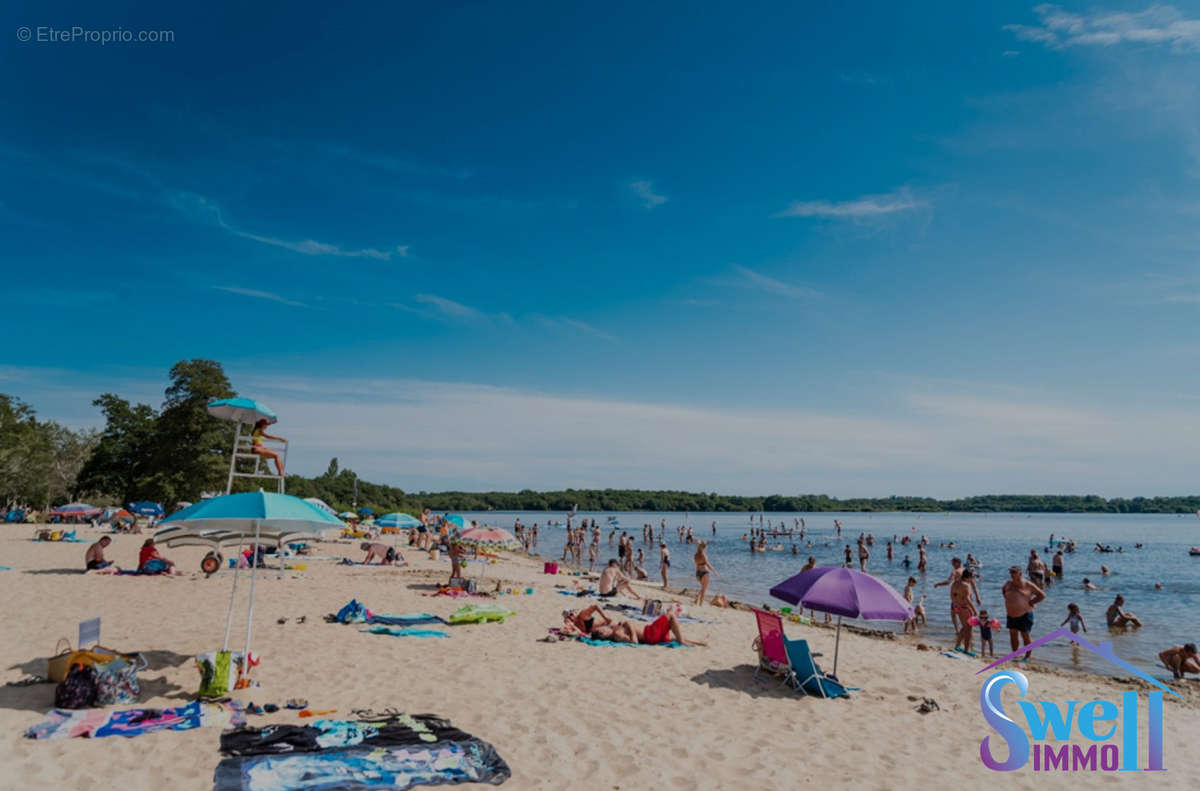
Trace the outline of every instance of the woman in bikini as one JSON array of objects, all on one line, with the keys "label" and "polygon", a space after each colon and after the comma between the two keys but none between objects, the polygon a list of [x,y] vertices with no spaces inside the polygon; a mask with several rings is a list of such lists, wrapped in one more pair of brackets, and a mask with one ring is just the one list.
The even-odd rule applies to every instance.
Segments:
[{"label": "woman in bikini", "polygon": [[268,424],[267,419],[260,419],[255,425],[251,433],[251,443],[250,452],[260,456],[265,459],[274,461],[278,474],[281,478],[285,475],[283,463],[280,454],[264,446],[263,440],[268,439],[285,442],[284,438],[268,434],[265,430]]},{"label": "woman in bikini", "polygon": [[595,628],[602,626],[612,626],[612,620],[606,616],[598,605],[592,605],[579,612],[572,610],[563,610],[564,624],[568,627],[568,631],[576,630],[589,637]]},{"label": "woman in bikini", "polygon": [[670,555],[669,550],[665,542],[660,542],[659,546],[661,555],[660,571],[662,576],[663,585],[663,589],[666,590],[668,585],[668,571],[670,567]]},{"label": "woman in bikini", "polygon": [[708,560],[706,551],[707,545],[707,541],[700,541],[697,546],[697,550],[694,556],[696,568],[696,577],[700,585],[700,589],[695,604],[699,605],[703,604],[710,578],[717,573],[709,560]]}]

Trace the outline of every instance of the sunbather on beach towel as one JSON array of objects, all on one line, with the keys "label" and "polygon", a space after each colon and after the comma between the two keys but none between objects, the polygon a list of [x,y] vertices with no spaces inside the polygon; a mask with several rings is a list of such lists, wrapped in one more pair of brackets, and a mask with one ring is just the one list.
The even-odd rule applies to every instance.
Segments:
[{"label": "sunbather on beach towel", "polygon": [[704,642],[685,639],[682,635],[678,621],[674,615],[667,614],[660,617],[640,629],[629,621],[605,624],[594,624],[589,636],[594,639],[607,640],[614,642],[638,643],[651,645],[676,642],[682,645],[707,646]]},{"label": "sunbather on beach towel", "polygon": [[585,635],[590,635],[595,625],[611,625],[612,621],[601,609],[598,605],[592,605],[579,612],[569,609],[562,612],[566,627],[572,627]]},{"label": "sunbather on beach towel", "polygon": [[107,536],[102,536],[99,540],[91,545],[86,552],[85,557],[85,569],[88,571],[106,569],[113,564],[104,558],[103,550],[111,544],[111,538]]}]

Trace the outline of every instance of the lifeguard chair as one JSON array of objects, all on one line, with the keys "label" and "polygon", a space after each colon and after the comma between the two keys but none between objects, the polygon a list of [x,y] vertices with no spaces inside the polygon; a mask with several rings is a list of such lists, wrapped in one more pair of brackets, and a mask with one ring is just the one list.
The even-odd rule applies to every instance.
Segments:
[{"label": "lifeguard chair", "polygon": [[[272,470],[268,460],[251,451],[252,443],[250,430],[243,431],[243,425],[252,426],[264,418],[270,425],[278,421],[273,411],[252,399],[239,397],[214,401],[208,404],[207,411],[215,417],[237,423],[225,495],[232,493],[232,485],[235,478],[245,478],[275,480],[278,493],[285,493],[285,479]],[[288,445],[287,441],[263,440],[264,444],[277,445],[285,470]],[[253,461],[252,467],[244,463],[239,465],[240,459]]]}]

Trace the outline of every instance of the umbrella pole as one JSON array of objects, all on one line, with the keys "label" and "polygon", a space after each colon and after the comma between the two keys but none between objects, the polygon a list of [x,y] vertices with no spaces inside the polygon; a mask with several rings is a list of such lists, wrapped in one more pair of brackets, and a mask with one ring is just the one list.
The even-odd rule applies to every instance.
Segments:
[{"label": "umbrella pole", "polygon": [[[238,583],[239,569],[239,564],[235,562],[234,566],[235,572],[228,611],[222,651],[228,651],[229,642],[231,631],[232,619]],[[240,544],[239,546],[239,558],[240,556]]]},{"label": "umbrella pole", "polygon": [[252,553],[248,612],[247,616],[246,633],[243,656],[243,676],[248,677],[250,670],[250,646],[256,576],[256,571],[259,559],[259,541],[262,523],[256,520],[255,525],[255,543]]},{"label": "umbrella pole", "polygon": [[840,644],[840,633],[842,618],[839,614],[837,624],[837,628],[835,640],[835,652],[834,665],[832,674],[836,679],[837,673],[838,656]]}]

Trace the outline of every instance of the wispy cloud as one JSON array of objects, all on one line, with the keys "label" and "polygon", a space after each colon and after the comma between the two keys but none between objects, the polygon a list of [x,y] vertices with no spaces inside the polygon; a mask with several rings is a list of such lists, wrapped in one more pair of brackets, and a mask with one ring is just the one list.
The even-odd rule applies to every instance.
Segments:
[{"label": "wispy cloud", "polygon": [[393,250],[382,250],[374,248],[347,249],[337,245],[314,240],[290,241],[241,229],[226,221],[218,204],[202,195],[184,190],[171,190],[166,193],[167,204],[194,222],[215,226],[238,237],[264,244],[289,250],[303,255],[354,258],[368,258],[378,260],[390,260],[392,256],[407,257],[409,245],[398,246]]},{"label": "wispy cloud", "polygon": [[1118,12],[1092,11],[1085,14],[1070,12],[1054,4],[1041,4],[1032,9],[1039,19],[1036,25],[1009,24],[1003,27],[1020,39],[1040,43],[1051,48],[1062,48],[1074,46],[1111,46],[1123,43],[1167,45],[1178,51],[1200,48],[1200,19],[1187,17],[1175,7],[1167,5],[1153,5],[1140,12]]},{"label": "wispy cloud", "polygon": [[316,241],[311,239],[298,242],[292,242],[229,228],[227,229],[239,237],[282,248],[305,255],[314,256],[328,256],[354,258],[369,258],[379,260],[389,260],[394,252],[369,248],[354,250],[344,249],[336,245]]},{"label": "wispy cloud", "polygon": [[1175,294],[1166,296],[1164,301],[1170,303],[1200,304],[1200,294]]},{"label": "wispy cloud", "polygon": [[812,217],[853,220],[871,218],[919,209],[928,205],[926,201],[916,199],[908,189],[901,189],[888,194],[863,196],[854,200],[842,202],[834,202],[823,200],[793,202],[785,209],[777,213],[772,217]]},{"label": "wispy cloud", "polygon": [[638,180],[630,183],[630,187],[634,194],[643,202],[643,206],[647,209],[653,209],[668,201],[667,197],[654,191],[654,185],[652,181],[644,180]]},{"label": "wispy cloud", "polygon": [[821,292],[805,286],[791,284],[765,275],[743,266],[734,266],[735,271],[741,276],[743,284],[775,295],[795,299],[811,299],[823,296]]},{"label": "wispy cloud", "polygon": [[457,319],[479,320],[487,318],[486,314],[475,308],[440,296],[429,294],[416,294],[413,298],[418,302],[429,306],[446,317]]},{"label": "wispy cloud", "polygon": [[233,286],[212,286],[213,289],[219,290],[243,296],[271,301],[289,306],[306,308],[310,306],[300,302],[288,299],[276,293]]},{"label": "wispy cloud", "polygon": [[560,315],[530,314],[522,318],[531,319],[547,327],[579,333],[611,341],[616,339],[615,336],[593,325],[583,321]]}]

